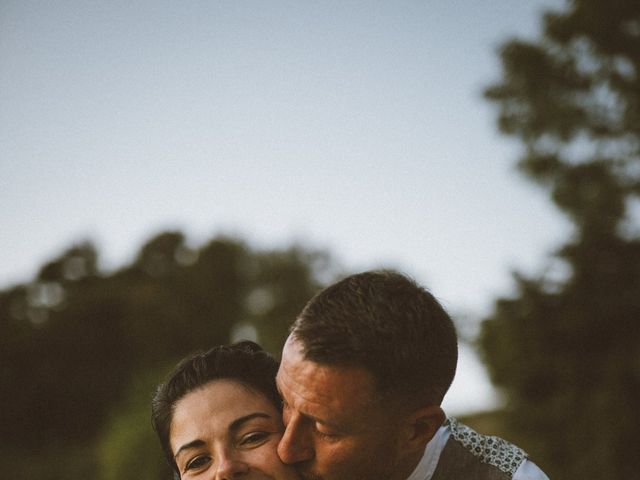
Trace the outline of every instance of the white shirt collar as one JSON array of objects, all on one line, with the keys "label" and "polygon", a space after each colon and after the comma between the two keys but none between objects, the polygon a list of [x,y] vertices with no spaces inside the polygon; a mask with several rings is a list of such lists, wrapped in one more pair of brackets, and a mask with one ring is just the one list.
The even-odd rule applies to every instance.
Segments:
[{"label": "white shirt collar", "polygon": [[439,428],[434,437],[430,440],[425,449],[425,451],[419,463],[407,480],[430,480],[438,464],[439,458],[450,436],[450,431],[445,424]]}]

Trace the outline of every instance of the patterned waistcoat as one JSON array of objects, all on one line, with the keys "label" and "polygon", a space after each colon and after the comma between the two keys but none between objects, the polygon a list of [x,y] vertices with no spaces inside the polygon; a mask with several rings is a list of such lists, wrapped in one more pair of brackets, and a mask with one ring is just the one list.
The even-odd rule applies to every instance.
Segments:
[{"label": "patterned waistcoat", "polygon": [[498,437],[481,435],[465,425],[459,423],[454,419],[449,419],[448,422],[451,434],[440,456],[437,468],[432,476],[432,480],[510,480],[517,469],[527,456],[525,452],[516,446]]}]

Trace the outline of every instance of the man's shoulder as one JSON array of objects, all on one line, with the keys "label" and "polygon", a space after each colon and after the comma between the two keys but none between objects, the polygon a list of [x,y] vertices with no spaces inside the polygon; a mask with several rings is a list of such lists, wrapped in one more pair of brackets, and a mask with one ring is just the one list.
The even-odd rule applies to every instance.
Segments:
[{"label": "man's shoulder", "polygon": [[513,475],[521,464],[527,457],[526,452],[515,445],[499,437],[480,434],[471,428],[461,423],[453,418],[451,418],[447,421],[450,432],[450,441],[458,442],[462,446],[481,462],[495,467],[505,473]]},{"label": "man's shoulder", "polygon": [[[513,444],[499,437],[480,434],[469,427],[452,418],[447,421],[446,427],[449,432],[449,438],[441,454],[433,480],[440,478],[458,478],[490,480],[529,480],[549,480],[537,467],[527,460],[527,455],[525,451]],[[540,475],[528,476],[523,476],[523,471],[530,472],[539,472]]]}]

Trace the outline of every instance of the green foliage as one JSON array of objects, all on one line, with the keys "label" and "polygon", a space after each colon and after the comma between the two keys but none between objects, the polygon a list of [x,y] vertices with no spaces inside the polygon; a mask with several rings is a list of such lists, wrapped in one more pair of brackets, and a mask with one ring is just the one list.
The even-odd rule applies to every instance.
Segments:
[{"label": "green foliage", "polygon": [[0,411],[0,470],[12,478],[73,478],[164,479],[169,477],[150,423],[150,401],[153,388],[176,361],[192,351],[231,341],[238,325],[251,325],[258,333],[258,340],[274,353],[279,353],[288,327],[305,302],[323,285],[317,279],[327,277],[331,267],[327,254],[297,247],[270,251],[253,250],[239,240],[220,236],[199,248],[189,248],[181,232],[168,232],[157,235],[141,248],[133,263],[113,272],[101,272],[98,267],[98,253],[91,244],[76,245],[43,266],[34,281],[0,292],[0,386],[3,407]]},{"label": "green foliage", "polygon": [[551,199],[575,224],[575,235],[556,255],[553,274],[530,277],[516,273],[516,295],[496,302],[494,313],[484,323],[480,342],[494,382],[505,390],[509,399],[507,424],[517,437],[526,438],[526,446],[551,477],[570,479],[601,478],[636,478],[637,433],[640,429],[640,324],[640,247],[637,209],[640,192],[640,3],[635,0],[576,0],[568,3],[566,11],[545,15],[543,37],[535,42],[511,40],[502,47],[503,81],[486,90],[487,97],[498,104],[500,111],[498,123],[503,132],[518,137],[526,148],[519,164],[525,174],[548,190]]},{"label": "green foliage", "polygon": [[156,386],[170,368],[170,367],[136,377],[128,390],[128,396],[121,405],[112,409],[111,418],[100,437],[97,447],[98,480],[119,480],[129,478],[141,480],[173,480],[172,471],[165,459],[156,436],[151,427],[150,416],[150,401]]}]

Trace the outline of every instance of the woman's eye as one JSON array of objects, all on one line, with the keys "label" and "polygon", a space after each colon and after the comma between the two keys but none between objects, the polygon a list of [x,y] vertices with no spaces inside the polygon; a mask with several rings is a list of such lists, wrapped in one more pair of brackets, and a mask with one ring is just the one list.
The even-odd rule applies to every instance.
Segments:
[{"label": "woman's eye", "polygon": [[211,457],[204,455],[195,458],[187,463],[185,470],[197,469],[202,467],[206,465],[210,462],[211,458]]},{"label": "woman's eye", "polygon": [[250,446],[261,442],[265,440],[270,434],[266,432],[253,432],[243,436],[241,440],[240,445],[246,445]]}]

